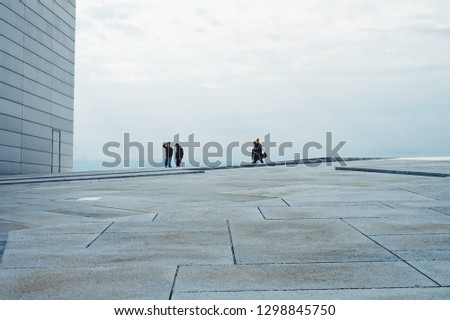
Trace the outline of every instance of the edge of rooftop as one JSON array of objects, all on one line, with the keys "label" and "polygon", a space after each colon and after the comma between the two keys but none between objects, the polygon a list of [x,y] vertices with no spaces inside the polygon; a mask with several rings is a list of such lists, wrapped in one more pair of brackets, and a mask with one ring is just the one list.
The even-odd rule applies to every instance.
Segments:
[{"label": "edge of rooftop", "polygon": [[300,165],[319,166],[324,163],[338,163],[342,166],[335,166],[335,170],[359,172],[394,174],[434,177],[450,177],[450,174],[437,172],[418,171],[408,170],[398,170],[358,167],[347,167],[346,162],[378,160],[416,160],[421,158],[378,157],[344,157],[340,158],[328,157],[321,157],[317,158],[302,159],[283,161],[268,162],[261,164],[255,164],[247,163],[239,165],[212,167],[185,167],[169,169],[148,168],[118,169],[85,171],[61,173],[45,174],[15,175],[0,175],[0,185],[10,185],[53,182],[63,182],[116,179],[158,176],[168,176],[192,174],[201,174],[213,170],[224,170],[248,168],[261,167],[294,167]]},{"label": "edge of rooftop", "polygon": [[168,169],[145,168],[106,170],[100,170],[60,173],[46,174],[12,175],[0,175],[0,185],[8,185],[33,183],[54,182],[77,181],[96,180],[143,177],[148,176],[165,176],[191,174],[200,174],[212,170],[223,170],[260,167],[295,166],[303,164],[307,165],[312,164],[319,165],[323,163],[335,163],[333,162],[344,163],[350,161],[378,160],[391,158],[370,158],[354,157],[338,158],[323,157],[319,158],[303,159],[285,161],[267,162],[263,164],[245,164],[228,166],[210,167],[187,167]]}]

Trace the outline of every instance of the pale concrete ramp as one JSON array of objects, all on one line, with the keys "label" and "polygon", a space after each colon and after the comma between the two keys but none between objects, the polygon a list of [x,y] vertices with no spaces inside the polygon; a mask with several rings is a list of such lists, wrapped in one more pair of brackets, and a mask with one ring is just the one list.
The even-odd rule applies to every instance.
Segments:
[{"label": "pale concrete ramp", "polygon": [[[53,177],[31,177],[33,181],[14,183],[14,179],[2,179],[0,209],[0,299],[329,299],[450,299],[450,177],[408,175],[358,171],[338,171],[329,163],[324,163],[315,169],[304,165],[242,168],[223,170],[162,170],[155,172],[128,173],[112,172],[107,179],[97,178],[108,173],[96,173],[94,179],[88,179],[89,173],[77,174],[83,179],[71,179],[69,174],[58,180]],[[450,174],[450,159],[391,159],[347,162],[349,168],[369,168],[384,170],[428,172]]]}]

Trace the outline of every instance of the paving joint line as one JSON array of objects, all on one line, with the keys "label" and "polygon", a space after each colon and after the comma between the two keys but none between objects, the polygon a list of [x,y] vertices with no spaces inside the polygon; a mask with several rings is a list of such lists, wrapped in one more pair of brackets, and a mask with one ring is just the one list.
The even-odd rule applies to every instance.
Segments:
[{"label": "paving joint line", "polygon": [[415,270],[436,284],[437,286],[441,287],[443,286],[429,276],[414,266],[398,255],[394,252],[390,250],[360,230],[355,227],[351,224],[343,219],[341,219],[343,222],[347,224],[355,230],[372,241],[379,246],[390,253]]},{"label": "paving joint line", "polygon": [[[32,238],[45,236],[64,235],[94,235],[98,233],[96,232],[59,232],[53,233],[49,232],[43,233],[36,233],[29,232],[25,233],[20,233],[20,236],[17,238],[20,240]],[[17,231],[19,232],[23,230],[27,231],[30,230],[38,230],[42,228],[44,228],[45,229],[49,227],[41,227],[41,228],[14,230],[12,231]]]},{"label": "paving joint line", "polygon": [[99,235],[86,246],[86,250],[88,248],[101,236],[115,223],[113,222],[111,222]]},{"label": "paving joint line", "polygon": [[266,218],[266,217],[259,206],[257,207],[264,220],[270,220]]},{"label": "paving joint line", "polygon": [[429,196],[428,196],[412,191],[402,188],[400,188],[401,190],[417,195],[431,199],[438,201],[440,200]]},{"label": "paving joint line", "polygon": [[[435,208],[437,207],[429,207],[428,209],[438,213],[441,214],[445,215],[446,216],[450,216],[450,214],[445,213],[440,211]],[[437,208],[439,208],[438,206]]]},{"label": "paving joint line", "polygon": [[232,237],[230,221],[228,219],[227,221],[227,225],[229,236],[230,243],[231,247],[231,251],[233,258],[233,264],[236,265],[237,263],[236,257],[235,254],[234,246]]},{"label": "paving joint line", "polygon": [[178,276],[179,268],[180,270],[180,265],[177,265],[177,267],[175,273],[174,278],[171,289],[168,300],[172,300],[173,295],[174,293],[176,282]]},{"label": "paving joint line", "polygon": [[280,199],[285,203],[286,203],[287,206],[290,207],[292,206],[283,198]]},{"label": "paving joint line", "polygon": [[271,218],[267,218],[264,220],[271,221],[280,221],[299,220],[331,220],[350,219],[380,219],[380,217],[360,217],[354,216],[356,217],[340,217],[332,218],[334,217],[314,218]]},{"label": "paving joint line", "polygon": [[383,205],[384,205],[392,209],[396,209],[396,208],[392,206],[381,201],[377,201],[380,203]]}]

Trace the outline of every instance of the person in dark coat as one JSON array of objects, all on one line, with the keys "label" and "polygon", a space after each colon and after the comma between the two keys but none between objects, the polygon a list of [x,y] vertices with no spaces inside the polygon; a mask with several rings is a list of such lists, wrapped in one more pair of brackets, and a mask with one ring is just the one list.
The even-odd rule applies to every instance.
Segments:
[{"label": "person in dark coat", "polygon": [[259,141],[259,138],[258,138],[253,142],[254,146],[252,150],[252,163],[254,164],[258,162],[256,161],[260,161],[260,163],[264,163],[263,158],[263,150],[262,145]]},{"label": "person in dark coat", "polygon": [[175,154],[176,167],[180,167],[181,163],[182,160],[184,155],[184,151],[182,147],[178,144],[180,143],[176,143],[175,145],[176,149]]},{"label": "person in dark coat", "polygon": [[172,167],[171,164],[172,159],[173,155],[173,149],[170,142],[166,142],[168,143],[163,144],[163,148],[165,149],[165,167]]}]

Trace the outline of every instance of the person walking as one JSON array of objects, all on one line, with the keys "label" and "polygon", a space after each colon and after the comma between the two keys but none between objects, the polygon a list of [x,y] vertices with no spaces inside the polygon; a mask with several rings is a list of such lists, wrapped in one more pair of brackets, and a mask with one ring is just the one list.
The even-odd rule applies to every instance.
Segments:
[{"label": "person walking", "polygon": [[168,167],[172,168],[171,164],[173,153],[173,149],[170,142],[166,142],[168,143],[163,144],[163,148],[165,149],[165,165],[166,169]]},{"label": "person walking", "polygon": [[184,155],[184,151],[182,147],[181,147],[179,143],[176,143],[175,146],[176,148],[175,153],[175,157],[176,167],[180,167],[181,163],[182,160]]},{"label": "person walking", "polygon": [[259,141],[259,138],[258,138],[253,141],[254,146],[252,150],[252,163],[255,164],[258,162],[256,161],[260,161],[260,163],[264,163],[263,158],[264,158],[262,145]]}]

